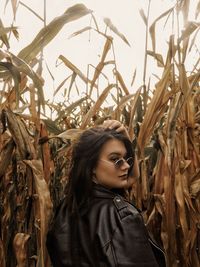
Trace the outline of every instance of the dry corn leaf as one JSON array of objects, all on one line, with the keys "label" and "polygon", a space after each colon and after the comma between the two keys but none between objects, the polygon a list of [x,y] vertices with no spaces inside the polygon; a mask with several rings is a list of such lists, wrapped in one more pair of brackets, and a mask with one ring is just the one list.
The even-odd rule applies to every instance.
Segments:
[{"label": "dry corn leaf", "polygon": [[[194,245],[190,252],[189,258],[189,262],[190,266],[195,266],[195,267],[200,265],[199,255],[198,254],[197,250],[195,246]],[[195,241],[197,244],[198,242],[199,238],[196,240]]]},{"label": "dry corn leaf", "polygon": [[7,49],[11,48],[10,47],[7,35],[6,33],[8,32],[5,30],[5,28],[1,19],[0,20],[0,38],[2,42],[6,45]]},{"label": "dry corn leaf", "polygon": [[141,92],[141,88],[142,90],[141,86],[137,91],[130,103],[130,118],[128,127],[128,131],[131,139],[132,141],[134,137],[134,129],[133,125],[134,121],[134,117],[135,113],[138,108],[139,104],[139,100]]},{"label": "dry corn leaf", "polygon": [[33,121],[37,124],[38,118],[37,107],[36,98],[35,89],[33,85],[31,84],[29,85],[30,95],[30,105],[29,107],[30,113],[32,116]]},{"label": "dry corn leaf", "polygon": [[0,26],[0,37],[1,37],[12,31],[14,33],[15,31],[15,35],[16,34],[18,26],[17,28],[16,26],[6,27]]},{"label": "dry corn leaf", "polygon": [[[49,184],[51,175],[52,172],[53,174],[52,163],[51,159],[50,148],[48,142],[46,142],[41,145],[42,149],[42,156],[43,164],[44,178],[47,184]],[[48,138],[48,133],[44,123],[41,123],[40,136],[40,138]]]},{"label": "dry corn leaf", "polygon": [[[76,78],[77,74],[75,73],[73,73],[71,77],[70,84],[68,90],[68,99],[70,96],[71,90],[74,83],[75,83],[75,87],[76,85],[75,81],[76,83]],[[78,94],[79,96],[79,91]]]},{"label": "dry corn leaf", "polygon": [[200,1],[198,1],[198,3],[196,7],[195,14],[195,19],[197,19],[200,13]]},{"label": "dry corn leaf", "polygon": [[104,46],[103,52],[101,58],[101,59],[96,68],[95,69],[95,70],[91,84],[90,94],[88,95],[91,95],[92,91],[92,89],[96,81],[101,73],[102,70],[104,66],[104,62],[109,50],[110,50],[112,42],[112,38],[111,37],[107,37],[106,42]]},{"label": "dry corn leaf", "polygon": [[73,142],[74,140],[78,140],[77,139],[80,135],[81,134],[83,133],[83,130],[79,129],[71,129],[67,130],[57,136],[60,138],[62,138],[67,140],[71,140]]},{"label": "dry corn leaf", "polygon": [[180,10],[183,14],[184,25],[186,25],[188,21],[188,17],[190,4],[190,0],[184,0],[180,2]]},{"label": "dry corn leaf", "polygon": [[71,113],[72,113],[73,110],[77,108],[87,99],[89,98],[86,96],[84,97],[80,99],[79,99],[70,105],[68,105],[65,109],[65,110],[59,112],[59,113],[56,119],[55,118],[55,122],[57,122]]},{"label": "dry corn leaf", "polygon": [[15,18],[18,4],[18,1],[16,0],[11,0],[13,12],[14,18]]},{"label": "dry corn leaf", "polygon": [[[189,52],[191,52],[194,45],[197,37],[199,33],[200,28],[198,28],[195,33],[191,41],[190,40],[190,45],[188,51]],[[194,71],[190,72],[193,73],[193,72]],[[197,41],[198,43],[198,40]]]},{"label": "dry corn leaf", "polygon": [[166,105],[168,100],[166,98],[166,102],[163,102],[164,98],[166,94],[170,97],[167,93],[167,89],[166,89],[168,84],[171,70],[171,66],[170,66],[164,70],[163,76],[162,78],[157,85],[152,99],[148,106],[147,112],[145,113],[143,121],[140,127],[140,130],[138,138],[138,146],[140,150],[140,154],[144,152],[144,148],[149,139],[152,134],[153,130],[155,129],[155,125],[160,119],[163,115],[163,113],[166,109],[165,105]]},{"label": "dry corn leaf", "polygon": [[24,163],[30,168],[33,175],[35,189],[38,197],[35,201],[38,208],[38,212],[39,216],[37,223],[38,223],[39,237],[38,235],[39,241],[39,247],[40,255],[39,253],[41,263],[41,267],[45,267],[44,263],[47,256],[46,253],[46,243],[45,245],[47,230],[48,232],[49,221],[52,215],[52,203],[51,201],[49,189],[47,184],[44,178],[43,168],[42,161],[40,160],[24,160]]},{"label": "dry corn leaf", "polygon": [[155,32],[156,23],[164,17],[169,14],[173,11],[173,8],[170,8],[170,9],[161,14],[152,24],[149,29],[150,34],[152,41],[153,52],[155,53],[156,49],[156,45]]},{"label": "dry corn leaf", "polygon": [[108,51],[109,51],[112,44],[113,38],[109,36],[106,38],[106,42],[104,46],[103,51],[101,58],[101,62],[104,62],[108,53]]},{"label": "dry corn leaf", "polygon": [[13,241],[13,246],[17,262],[17,267],[26,267],[28,262],[27,247],[27,243],[30,238],[30,235],[25,233],[17,233],[14,238]]},{"label": "dry corn leaf", "polygon": [[165,66],[167,67],[168,66],[172,63],[172,61],[174,58],[177,50],[177,46],[174,45],[174,35],[171,35],[169,41],[169,46],[167,54]]},{"label": "dry corn leaf", "polygon": [[7,170],[8,165],[11,163],[12,155],[14,147],[14,142],[12,138],[3,146],[3,147],[0,153],[0,177],[2,177],[5,173]]},{"label": "dry corn leaf", "polygon": [[93,78],[91,82],[90,93],[89,91],[89,96],[91,96],[93,87],[94,87],[95,82],[96,82],[100,75],[101,73],[102,75],[102,70],[104,67],[104,62],[99,62],[97,66],[96,65],[95,70]]},{"label": "dry corn leaf", "polygon": [[149,55],[155,58],[157,62],[157,65],[160,67],[164,67],[164,63],[163,58],[161,54],[155,53],[152,51],[147,50],[147,55]]},{"label": "dry corn leaf", "polygon": [[173,164],[173,157],[174,149],[176,134],[176,125],[177,119],[180,113],[181,106],[181,102],[182,98],[181,99],[181,94],[180,92],[176,94],[174,98],[171,102],[169,108],[168,116],[167,119],[166,124],[167,146],[165,152],[166,153],[165,155],[168,165],[169,169],[171,169],[171,165]]},{"label": "dry corn leaf", "polygon": [[163,165],[164,159],[164,155],[160,150],[158,153],[157,159],[157,163],[154,170],[155,179],[154,186],[154,190],[155,194],[157,194],[162,195],[162,194],[164,190],[164,183],[163,179],[164,175],[163,170],[164,172]]},{"label": "dry corn leaf", "polygon": [[93,116],[98,112],[100,107],[106,98],[111,89],[116,86],[115,84],[111,84],[107,86],[103,91],[96,102],[93,106],[87,113],[84,117],[83,117],[81,126],[79,127],[82,129],[86,128],[86,126],[90,124],[90,120],[92,117]]},{"label": "dry corn leaf", "polygon": [[186,25],[185,29],[183,30],[182,34],[179,39],[178,41],[180,42],[186,38],[188,38],[194,31],[200,27],[200,23],[189,21]]},{"label": "dry corn leaf", "polygon": [[189,95],[188,98],[188,100],[186,104],[186,111],[185,109],[186,114],[187,126],[188,126],[190,130],[189,131],[191,132],[192,130],[190,129],[194,129],[195,127],[195,114],[194,99],[192,95]]},{"label": "dry corn leaf", "polygon": [[14,28],[12,31],[13,34],[17,40],[18,42],[19,40],[19,34],[18,30]]},{"label": "dry corn leaf", "polygon": [[56,135],[61,133],[62,131],[53,120],[49,119],[43,119],[43,123],[44,122],[46,126],[48,131],[50,131],[48,132]]},{"label": "dry corn leaf", "polygon": [[114,73],[117,79],[117,80],[119,83],[121,87],[126,95],[129,95],[129,91],[126,85],[125,84],[125,83],[121,75],[118,70],[115,70]]},{"label": "dry corn leaf", "polygon": [[187,57],[187,51],[189,43],[189,38],[187,38],[183,40],[182,53],[182,63],[184,63]]},{"label": "dry corn leaf", "polygon": [[56,95],[64,85],[67,80],[72,76],[70,74],[70,76],[64,79],[59,85],[54,92],[53,96],[57,96]]},{"label": "dry corn leaf", "polygon": [[190,188],[190,193],[193,198],[197,198],[200,193],[200,178],[195,180],[191,183]]},{"label": "dry corn leaf", "polygon": [[2,267],[6,267],[6,262],[5,258],[4,249],[3,243],[0,237],[0,266]]},{"label": "dry corn leaf", "polygon": [[134,82],[136,77],[137,69],[135,69],[133,75],[131,83],[131,86],[133,86]]},{"label": "dry corn leaf", "polygon": [[[179,213],[180,227],[181,225],[184,240],[188,240],[189,236],[189,226],[187,223],[187,211],[185,207],[185,202],[184,191],[183,186],[182,177],[179,171],[179,166],[177,163],[177,169],[175,177],[175,194],[177,206],[177,209]],[[187,243],[184,243],[183,246],[184,250],[184,254],[188,255],[188,247]],[[177,160],[178,162],[178,157]]]},{"label": "dry corn leaf", "polygon": [[185,67],[182,63],[179,67],[179,74],[180,84],[180,88],[185,97],[187,97],[189,92],[190,92],[190,86],[187,76],[186,72]]},{"label": "dry corn leaf", "polygon": [[91,26],[86,26],[88,27],[84,27],[84,28],[80,30],[75,32],[68,37],[70,38],[74,37],[82,33],[93,29]]},{"label": "dry corn leaf", "polygon": [[171,169],[170,170],[167,163],[165,159],[163,168],[165,169],[164,174],[165,174],[163,178],[164,180],[164,194],[166,202],[165,201],[166,209],[165,207],[166,223],[167,243],[165,246],[166,252],[168,256],[169,262],[169,266],[173,266],[173,261],[174,263],[175,256],[177,253],[176,232],[176,224],[174,223],[172,224],[171,218],[176,218],[175,207],[175,206],[174,185],[173,187],[174,182],[173,178],[172,173],[174,173],[175,161]]},{"label": "dry corn leaf", "polygon": [[[162,224],[163,224],[162,229],[163,230],[161,231],[166,230],[165,219],[166,221],[165,214],[165,199],[163,195],[158,194],[154,194],[155,201],[155,205],[156,209],[160,215],[161,215],[163,219]],[[163,241],[163,244],[167,244],[168,243]],[[162,231],[161,235],[164,234]],[[164,240],[163,237],[162,240]]]},{"label": "dry corn leaf", "polygon": [[122,97],[120,101],[119,101],[117,106],[113,112],[117,112],[117,110],[120,111],[118,110],[123,110],[123,109],[128,103],[129,102],[132,100],[135,95],[136,94],[128,94],[130,95],[126,95]]},{"label": "dry corn leaf", "polygon": [[41,16],[28,6],[24,3],[21,1],[19,1],[19,4],[23,6],[27,9],[32,13],[43,22],[44,22],[44,20]]},{"label": "dry corn leaf", "polygon": [[139,12],[146,26],[147,26],[147,19],[143,9],[139,9]]},{"label": "dry corn leaf", "polygon": [[68,8],[64,14],[55,18],[46,26],[42,29],[40,31],[34,39],[28,46],[24,48],[19,52],[18,57],[22,59],[26,62],[28,63],[38,55],[38,54],[41,50],[43,48],[55,37],[65,24],[78,19],[92,12],[88,9],[82,4],[77,4],[73,6],[69,8]]},{"label": "dry corn leaf", "polygon": [[9,70],[10,73],[13,79],[14,83],[14,87],[13,90],[14,88],[16,98],[15,99],[17,109],[19,105],[20,92],[19,87],[21,80],[20,72],[19,72],[18,68],[13,65],[12,63],[8,62],[0,62],[0,73],[3,70]]},{"label": "dry corn leaf", "polygon": [[[5,53],[4,53],[12,63],[17,69],[18,72],[25,74],[31,78],[35,86],[38,90],[38,98],[40,102],[44,109],[45,104],[43,90],[43,81],[34,71],[31,67],[22,60],[13,54],[9,52]],[[14,90],[9,94],[11,94],[9,98],[13,101],[15,100],[15,95],[12,94],[15,94],[15,90]],[[7,105],[8,101],[7,99],[3,104],[3,108],[4,107]],[[20,89],[20,93],[21,95],[21,90],[25,88],[24,87],[23,85],[22,88]],[[24,83],[24,80],[23,81]],[[21,88],[21,85],[20,86]]]},{"label": "dry corn leaf", "polygon": [[3,61],[1,60],[7,57],[9,58],[10,56],[7,50],[0,48],[0,61]]},{"label": "dry corn leaf", "polygon": [[[18,4],[18,0],[11,0],[11,2],[13,13],[14,18],[15,18]],[[7,0],[5,4],[5,9],[7,5],[9,1],[9,0]]]},{"label": "dry corn leaf", "polygon": [[141,194],[142,192],[141,196],[142,200],[144,206],[147,207],[147,203],[149,198],[149,192],[148,179],[147,168],[145,160],[142,160],[141,165],[141,173],[140,177],[141,181]]},{"label": "dry corn leaf", "polygon": [[31,141],[31,139],[24,124],[18,116],[14,114],[11,110],[7,109],[6,111],[8,126],[8,128],[19,151],[22,160],[23,159],[31,159],[36,157],[35,150]]},{"label": "dry corn leaf", "polygon": [[[166,250],[167,252],[168,246],[168,239],[166,225],[165,206],[165,199],[163,195],[159,195],[155,194],[153,196],[155,201],[154,203],[156,212],[155,213],[155,218],[154,216],[155,225],[154,223],[152,228],[151,226],[152,232],[153,233],[157,233],[158,237],[159,236],[159,242],[162,246],[166,256],[167,258]],[[158,219],[158,217],[162,218],[160,222],[156,219]],[[158,226],[159,228],[159,235],[158,233]],[[161,216],[158,216],[159,215]]]},{"label": "dry corn leaf", "polygon": [[60,54],[59,59],[62,60],[65,65],[75,73],[87,84],[87,83],[91,83],[91,82],[79,69],[66,58],[62,55],[61,56]]},{"label": "dry corn leaf", "polygon": [[185,204],[186,204],[188,209],[194,211],[192,212],[196,212],[196,210],[194,204],[192,200],[192,195],[190,193],[190,183],[191,185],[190,181],[188,181],[187,173],[184,173],[183,176],[183,181],[182,179],[183,187],[184,194],[185,200]]},{"label": "dry corn leaf", "polygon": [[121,38],[126,44],[130,46],[130,45],[126,37],[120,32],[118,30],[113,24],[109,18],[104,18],[104,22],[108,28]]}]

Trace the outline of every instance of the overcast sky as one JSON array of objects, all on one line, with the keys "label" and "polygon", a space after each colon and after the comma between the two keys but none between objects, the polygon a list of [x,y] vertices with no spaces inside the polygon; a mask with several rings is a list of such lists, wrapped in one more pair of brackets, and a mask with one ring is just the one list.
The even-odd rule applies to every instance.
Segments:
[{"label": "overcast sky", "polygon": [[[130,92],[134,92],[142,83],[145,45],[145,25],[139,13],[139,9],[143,9],[146,14],[148,0],[86,0],[82,1],[68,0],[46,0],[46,18],[47,24],[54,18],[64,13],[65,10],[76,3],[83,3],[89,8],[93,10],[98,23],[101,30],[104,31],[105,25],[103,22],[103,17],[108,17],[121,33],[125,35],[130,44],[130,47],[117,36],[113,34],[114,40],[115,55],[118,68],[122,75]],[[44,70],[45,84],[45,91],[47,96],[51,97],[53,92],[63,79],[67,77],[70,73],[68,69],[63,66],[55,67],[57,57],[62,54],[78,67],[86,74],[88,63],[93,64],[95,67],[99,62],[105,41],[104,39],[93,32],[89,35],[88,31],[76,37],[69,39],[69,37],[72,33],[90,25],[90,15],[79,20],[65,25],[62,30],[44,50],[44,57],[49,68],[55,78],[54,82],[46,70]],[[24,47],[29,44],[44,25],[42,21],[40,20],[22,5],[19,5],[14,25],[19,26],[19,41],[12,39],[10,51],[16,54]],[[163,12],[172,6],[175,1],[169,0],[152,0],[150,12],[150,24]],[[156,27],[160,33],[156,36],[159,40],[157,47],[158,51],[164,50],[167,45],[169,34],[167,27],[163,29],[163,22],[160,27]],[[10,1],[7,6],[5,12],[3,12],[6,0],[0,0],[0,7],[1,17],[5,26],[9,26],[12,21],[12,11]],[[42,17],[44,16],[44,1],[40,0],[20,0],[25,4],[31,8]],[[135,68],[137,71],[136,80],[134,86],[130,86]],[[156,63],[152,62],[148,69],[155,67]],[[151,49],[151,43],[149,43],[149,49]]]}]

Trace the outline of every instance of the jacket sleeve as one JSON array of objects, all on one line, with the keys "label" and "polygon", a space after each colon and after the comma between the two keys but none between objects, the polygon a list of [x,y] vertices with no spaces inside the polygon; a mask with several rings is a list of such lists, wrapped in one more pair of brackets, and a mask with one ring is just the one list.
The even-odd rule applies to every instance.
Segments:
[{"label": "jacket sleeve", "polygon": [[118,198],[118,212],[119,216],[118,217],[119,221],[117,223],[117,227],[114,232],[112,238],[112,248],[115,254],[115,258],[117,263],[117,266],[122,267],[126,267],[130,266],[135,267],[158,267],[158,265],[153,252],[150,244],[148,240],[148,233],[144,224],[143,219],[138,210],[129,204],[124,207],[124,203],[120,209],[120,201],[124,201]]}]

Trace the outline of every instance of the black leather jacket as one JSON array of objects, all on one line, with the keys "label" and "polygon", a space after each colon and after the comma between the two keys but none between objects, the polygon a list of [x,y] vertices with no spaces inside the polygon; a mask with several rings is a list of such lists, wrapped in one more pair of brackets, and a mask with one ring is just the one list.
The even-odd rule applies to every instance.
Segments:
[{"label": "black leather jacket", "polygon": [[53,225],[47,236],[47,247],[52,263],[54,267],[63,267],[80,266],[87,267],[91,266],[98,267],[112,267],[116,266],[121,267],[165,267],[165,259],[163,251],[150,239],[144,224],[142,217],[136,208],[119,195],[99,185],[95,185],[92,203],[91,207],[82,215],[76,220],[76,232],[71,229],[74,225],[70,224],[66,200],[63,201],[58,211]]}]

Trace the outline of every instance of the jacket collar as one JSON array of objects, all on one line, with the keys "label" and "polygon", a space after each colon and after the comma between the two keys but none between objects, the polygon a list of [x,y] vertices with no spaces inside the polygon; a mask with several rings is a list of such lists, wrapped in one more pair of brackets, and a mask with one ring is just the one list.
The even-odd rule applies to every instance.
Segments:
[{"label": "jacket collar", "polygon": [[119,195],[122,196],[121,192],[120,191],[122,190],[112,190],[105,187],[99,184],[93,183],[93,196],[97,197],[98,198],[105,198],[112,199]]}]

